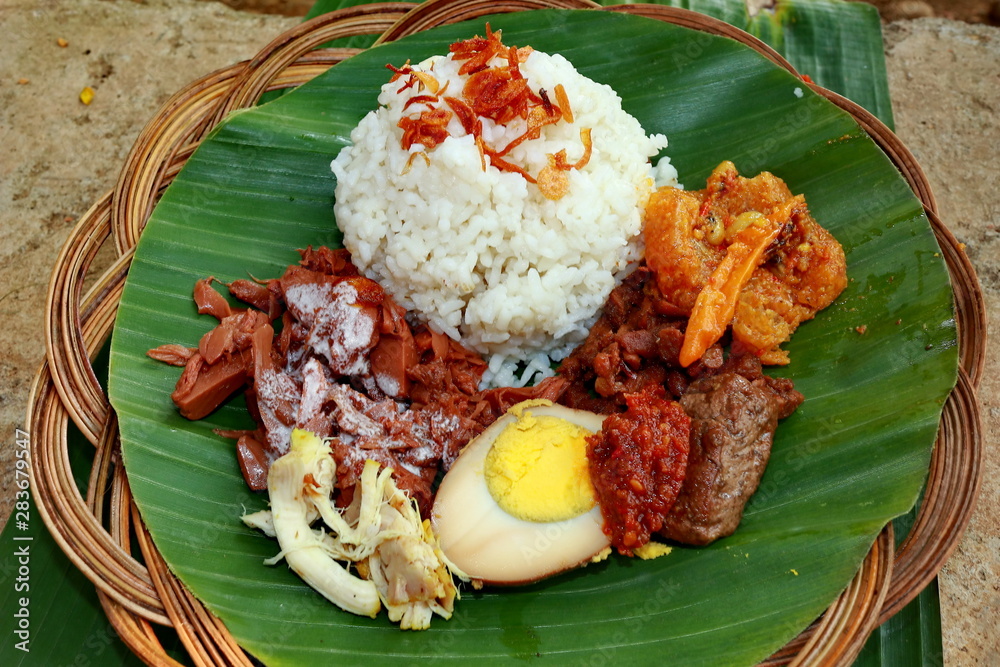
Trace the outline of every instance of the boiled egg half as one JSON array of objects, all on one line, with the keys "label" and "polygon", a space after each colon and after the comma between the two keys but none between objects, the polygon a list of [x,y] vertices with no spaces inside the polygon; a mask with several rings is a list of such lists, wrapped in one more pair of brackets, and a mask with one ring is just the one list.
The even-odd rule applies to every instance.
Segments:
[{"label": "boiled egg half", "polygon": [[439,539],[441,549],[454,566],[473,579],[492,584],[509,585],[533,582],[607,555],[610,543],[591,482],[586,454],[586,436],[601,430],[602,415],[556,405],[543,399],[520,402],[468,444],[441,481],[432,510],[432,525]]}]

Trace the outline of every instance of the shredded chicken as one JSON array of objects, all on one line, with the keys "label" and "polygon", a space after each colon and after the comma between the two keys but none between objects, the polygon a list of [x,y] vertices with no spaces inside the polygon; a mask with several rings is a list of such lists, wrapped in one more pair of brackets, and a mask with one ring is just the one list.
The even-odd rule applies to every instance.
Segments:
[{"label": "shredded chicken", "polygon": [[272,565],[283,558],[291,569],[308,584],[342,609],[356,614],[374,617],[380,609],[379,597],[374,584],[353,575],[333,558],[323,531],[312,531],[311,524],[317,513],[327,519],[327,515],[337,514],[328,501],[332,490],[334,465],[328,449],[321,440],[302,431],[294,431],[290,451],[271,465],[268,482],[271,507],[269,520],[257,515],[243,519],[250,525],[269,524],[281,548],[281,553],[266,562]]},{"label": "shredded chicken", "polygon": [[[272,565],[283,560],[307,583],[339,607],[355,614],[375,617],[384,603],[391,621],[399,623],[402,629],[427,629],[434,614],[450,619],[458,593],[451,574],[468,579],[445,560],[427,521],[422,521],[415,503],[394,483],[393,470],[371,460],[366,462],[350,506],[338,509],[333,502],[336,462],[328,443],[308,431],[292,430],[290,450],[270,466],[268,486],[271,509],[243,516],[244,523],[278,539],[280,553],[265,562]],[[352,563],[358,574],[354,575],[340,562]],[[321,518],[323,527],[312,527]]]}]

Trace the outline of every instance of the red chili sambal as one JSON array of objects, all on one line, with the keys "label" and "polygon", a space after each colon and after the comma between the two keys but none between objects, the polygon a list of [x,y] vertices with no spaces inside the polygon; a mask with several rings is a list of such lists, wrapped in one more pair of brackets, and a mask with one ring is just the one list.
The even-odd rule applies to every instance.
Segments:
[{"label": "red chili sambal", "polygon": [[628,410],[607,417],[600,432],[588,437],[588,455],[591,478],[612,545],[621,553],[627,555],[648,542],[652,534],[660,530],[666,515],[674,504],[684,482],[688,458],[691,421],[678,402],[667,399],[661,385],[651,385],[639,392],[624,395]]}]

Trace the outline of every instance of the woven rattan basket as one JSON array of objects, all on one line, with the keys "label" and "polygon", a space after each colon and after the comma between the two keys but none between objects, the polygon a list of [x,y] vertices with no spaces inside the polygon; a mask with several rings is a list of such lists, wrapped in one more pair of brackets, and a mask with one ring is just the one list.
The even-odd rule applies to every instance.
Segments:
[{"label": "woven rattan basket", "polygon": [[[118,424],[90,363],[109,336],[135,245],[156,202],[203,137],[231,111],[251,106],[267,91],[299,85],[353,54],[353,49],[315,49],[334,38],[373,33],[386,42],[428,28],[490,14],[545,8],[602,9],[586,0],[433,0],[420,5],[405,3],[372,4],[323,15],[279,36],[253,59],[204,76],[173,96],[140,134],[122,170],[115,190],[102,198],[78,222],[58,259],[49,287],[46,327],[47,359],[35,379],[28,411],[32,430],[33,487],[41,515],[52,534],[75,565],[96,585],[103,608],[122,639],[148,664],[174,664],[153,633],[152,624],[173,625],[195,664],[252,664],[226,629],[173,577],[139,520],[118,455]],[[960,348],[959,379],[945,406],[923,503],[912,531],[897,550],[890,525],[879,536],[856,576],[823,616],[764,664],[850,664],[871,631],[913,599],[933,578],[951,554],[970,517],[980,481],[981,423],[976,393],[984,362],[985,307],[975,273],[959,244],[941,222],[928,182],[911,154],[887,128],[860,107],[831,92],[802,81],[852,115],[894,162],[924,205],[952,277]],[[624,5],[606,10],[635,14],[735,39],[795,73],[783,58],[759,40],[727,24],[690,11],[647,5]],[[70,420],[95,447],[87,497],[80,497],[69,467],[67,439]],[[83,285],[97,252],[110,246],[118,259],[84,295]],[[132,557],[134,541],[142,552],[142,563]]]}]

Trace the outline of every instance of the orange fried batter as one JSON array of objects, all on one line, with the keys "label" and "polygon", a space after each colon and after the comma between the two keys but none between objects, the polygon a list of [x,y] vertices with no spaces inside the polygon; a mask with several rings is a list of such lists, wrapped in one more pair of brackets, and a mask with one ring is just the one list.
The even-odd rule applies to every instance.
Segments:
[{"label": "orange fried batter", "polygon": [[[645,212],[646,259],[665,298],[682,314],[690,315],[687,365],[696,359],[732,325],[734,347],[757,354],[765,364],[788,364],[788,354],[779,346],[790,338],[797,326],[834,301],[847,285],[845,254],[838,241],[811,217],[802,194],[794,197],[783,181],[766,171],[751,179],[740,176],[732,162],[726,161],[716,167],[703,191],[691,192],[663,187],[652,195]],[[763,252],[749,253],[744,242],[748,234],[768,243]],[[751,273],[739,272],[737,281],[732,267],[739,261],[756,263]]]}]

